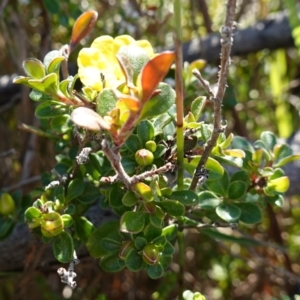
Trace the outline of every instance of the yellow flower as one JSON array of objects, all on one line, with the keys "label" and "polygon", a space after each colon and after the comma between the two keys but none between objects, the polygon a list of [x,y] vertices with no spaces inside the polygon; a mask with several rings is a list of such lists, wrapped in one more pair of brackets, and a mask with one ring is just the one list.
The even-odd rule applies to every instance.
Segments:
[{"label": "yellow flower", "polygon": [[144,56],[152,58],[154,54],[151,44],[145,40],[136,41],[131,37],[127,35],[117,36],[114,40],[111,36],[102,36],[94,40],[90,48],[84,48],[79,52],[78,59],[78,68],[79,66],[78,74],[80,79],[84,85],[92,88],[100,92],[104,87],[111,88],[117,88],[126,82],[126,77],[117,59],[117,53],[123,53],[127,56],[129,54],[133,54],[133,58],[128,58],[134,66],[135,61],[134,56],[135,52],[139,54],[142,52]]}]

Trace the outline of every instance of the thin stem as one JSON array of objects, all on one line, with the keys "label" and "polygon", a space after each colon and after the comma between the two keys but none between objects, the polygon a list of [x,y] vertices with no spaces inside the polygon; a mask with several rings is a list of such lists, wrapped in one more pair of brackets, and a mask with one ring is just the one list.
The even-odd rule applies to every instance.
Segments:
[{"label": "thin stem", "polygon": [[226,16],[225,25],[221,29],[221,59],[219,75],[218,86],[216,93],[214,95],[214,112],[213,131],[212,135],[210,139],[207,143],[201,158],[197,167],[194,174],[190,187],[191,190],[195,190],[197,186],[199,178],[199,175],[204,168],[213,148],[216,144],[218,138],[220,134],[224,131],[224,127],[222,125],[222,119],[221,115],[222,109],[222,104],[225,91],[228,74],[229,66],[231,62],[230,55],[231,48],[232,44],[232,30],[233,26],[236,7],[236,0],[228,0],[227,5],[227,12]]},{"label": "thin stem", "polygon": [[181,20],[181,0],[174,0],[174,11],[175,31],[175,35],[174,39],[175,45],[175,61],[176,69],[175,73],[176,95],[176,103],[177,125],[177,154],[178,172],[177,176],[178,188],[179,190],[183,189],[184,169],[183,170],[184,147],[184,142],[183,119],[184,115],[183,96],[183,90],[182,67],[183,56],[182,51],[182,43]]},{"label": "thin stem", "polygon": [[105,139],[103,139],[102,144],[102,149],[104,153],[110,162],[112,166],[117,174],[117,175],[116,179],[118,179],[122,181],[126,187],[126,188],[130,189],[130,178],[124,169],[121,163],[121,157],[119,151],[119,147],[110,148],[109,145],[108,141]]},{"label": "thin stem", "polygon": [[185,251],[184,244],[184,236],[182,231],[178,231],[177,235],[178,249],[178,258],[179,270],[178,277],[179,295],[179,299],[182,300],[183,300],[184,284],[184,255]]}]

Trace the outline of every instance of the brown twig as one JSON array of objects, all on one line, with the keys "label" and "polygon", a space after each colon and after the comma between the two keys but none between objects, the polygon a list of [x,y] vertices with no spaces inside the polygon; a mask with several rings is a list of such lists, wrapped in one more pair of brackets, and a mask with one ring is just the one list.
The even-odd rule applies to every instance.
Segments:
[{"label": "brown twig", "polygon": [[199,178],[199,175],[205,166],[206,163],[212,150],[215,145],[220,133],[224,131],[224,127],[222,125],[222,119],[221,115],[223,98],[225,92],[228,73],[229,67],[231,61],[230,57],[230,53],[232,44],[232,30],[233,26],[236,7],[236,0],[228,0],[227,5],[227,12],[226,16],[225,25],[221,29],[221,61],[219,75],[218,85],[216,93],[214,95],[214,114],[213,131],[212,135],[210,139],[207,143],[198,165],[195,171],[190,187],[191,190],[195,190],[197,186]]},{"label": "brown twig", "polygon": [[119,181],[123,182],[127,189],[131,189],[132,185],[136,183],[144,180],[147,178],[170,171],[174,166],[174,165],[170,162],[163,166],[159,168],[144,172],[138,175],[135,175],[131,177],[127,174],[123,167],[121,163],[121,157],[119,153],[119,148],[113,148],[115,149],[110,148],[108,142],[104,139],[102,142],[102,149],[104,153],[110,162],[116,173],[114,176],[103,177],[100,179],[100,183],[113,183]]}]

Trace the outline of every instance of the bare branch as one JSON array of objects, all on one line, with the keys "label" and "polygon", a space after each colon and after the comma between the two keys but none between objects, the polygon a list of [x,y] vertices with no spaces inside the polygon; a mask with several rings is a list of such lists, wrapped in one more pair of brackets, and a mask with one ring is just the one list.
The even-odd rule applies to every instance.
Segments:
[{"label": "bare branch", "polygon": [[236,0],[228,0],[227,7],[227,12],[226,16],[225,25],[221,29],[221,61],[219,75],[218,85],[217,90],[214,96],[214,114],[213,131],[212,135],[210,139],[207,143],[198,165],[195,171],[190,187],[191,190],[195,190],[197,186],[199,178],[200,171],[204,168],[207,161],[212,150],[215,145],[220,133],[224,131],[222,124],[222,119],[221,115],[222,109],[222,104],[225,91],[229,67],[230,63],[231,63],[230,54],[232,43],[232,30],[233,26],[236,7]]}]

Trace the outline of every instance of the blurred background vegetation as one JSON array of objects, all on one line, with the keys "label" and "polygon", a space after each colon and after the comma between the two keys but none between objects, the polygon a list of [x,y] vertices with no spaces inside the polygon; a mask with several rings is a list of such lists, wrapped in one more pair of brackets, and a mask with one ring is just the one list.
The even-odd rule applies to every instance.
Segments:
[{"label": "blurred background vegetation", "polygon": [[[25,58],[32,57],[42,59],[47,52],[68,43],[74,22],[82,12],[92,9],[97,11],[99,15],[96,27],[87,39],[81,43],[88,46],[95,37],[106,34],[113,36],[128,34],[137,39],[148,39],[157,50],[173,47],[173,22],[172,17],[173,1],[166,0],[0,0],[0,69],[1,87],[7,87],[0,95],[0,131],[1,135],[0,152],[0,187],[10,191],[20,188],[26,193],[39,183],[40,173],[51,170],[54,163],[55,148],[48,140],[36,137],[20,128],[22,123],[39,126],[34,116],[34,103],[28,97],[28,89],[9,85],[9,81],[15,74],[23,75],[22,62]],[[184,279],[186,288],[195,291],[199,291],[212,300],[225,299],[294,299],[288,295],[300,293],[300,246],[299,229],[300,208],[298,194],[286,198],[285,204],[273,212],[266,209],[264,221],[256,226],[239,227],[247,236],[260,241],[260,245],[250,244],[238,238],[230,240],[219,237],[215,239],[192,231],[185,232],[185,262]],[[233,57],[224,107],[224,118],[228,123],[228,130],[253,140],[264,130],[270,130],[282,138],[287,138],[299,130],[300,88],[300,50],[295,46],[290,48],[273,50],[265,49],[256,53]],[[18,269],[0,273],[0,299],[147,299],[176,299],[179,266],[175,260],[165,278],[151,281],[144,273],[133,274],[126,270],[116,274],[105,274],[94,259],[83,257],[78,268],[78,289],[72,291],[59,282],[59,277],[56,273],[57,265],[47,264],[26,271]],[[187,42],[196,37],[203,38],[218,31],[224,21],[225,13],[225,2],[217,0],[182,0],[183,15],[182,22],[183,41]],[[239,0],[237,12],[237,28],[246,28],[277,13],[289,8],[291,26],[294,30],[298,25],[297,17],[293,16],[297,6],[296,0]],[[216,82],[218,61],[208,63],[204,72],[210,82]],[[70,57],[74,74],[78,49]],[[187,87],[187,96],[196,90],[191,87]],[[298,31],[293,31],[295,39]]]}]

